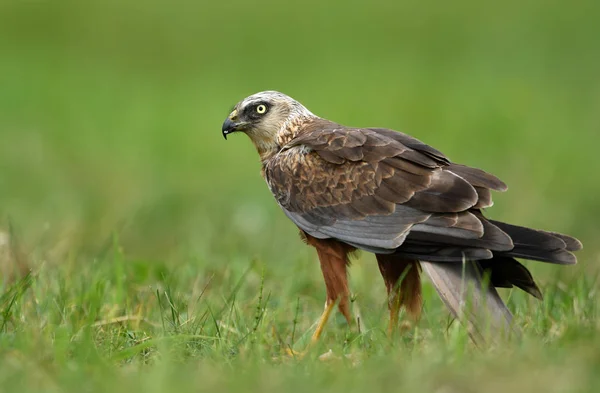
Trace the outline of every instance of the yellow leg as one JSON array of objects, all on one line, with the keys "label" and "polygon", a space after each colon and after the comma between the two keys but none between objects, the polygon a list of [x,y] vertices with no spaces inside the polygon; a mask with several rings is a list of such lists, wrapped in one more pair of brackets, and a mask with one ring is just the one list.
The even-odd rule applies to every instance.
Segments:
[{"label": "yellow leg", "polygon": [[335,306],[336,302],[330,300],[326,305],[323,313],[320,318],[316,329],[311,338],[311,340],[308,346],[304,351],[300,352],[294,350],[290,348],[286,349],[287,354],[293,357],[300,358],[304,357],[308,352],[312,346],[316,344],[321,336]]},{"label": "yellow leg", "polygon": [[[326,304],[310,343],[307,349],[302,355],[312,346],[318,341],[322,334],[334,308],[339,302],[339,309],[352,327],[352,318],[350,310],[350,294],[348,286],[347,272],[347,268],[349,264],[348,255],[354,248],[343,243],[330,239],[317,239],[301,231],[302,238],[310,245],[316,248],[324,279],[326,288]],[[290,350],[286,351],[295,356],[298,354],[294,351]]]},{"label": "yellow leg", "polygon": [[311,345],[317,342],[322,334],[325,327],[332,312],[334,308],[336,303],[333,301],[329,301],[326,305],[325,309],[323,313],[320,318],[319,322],[315,331],[311,339]]}]

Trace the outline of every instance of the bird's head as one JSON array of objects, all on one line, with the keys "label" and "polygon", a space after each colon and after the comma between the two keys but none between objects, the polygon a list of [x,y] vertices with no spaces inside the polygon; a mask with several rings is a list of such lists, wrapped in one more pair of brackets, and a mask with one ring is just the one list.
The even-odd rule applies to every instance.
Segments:
[{"label": "bird's head", "polygon": [[295,119],[315,116],[297,101],[282,93],[275,91],[264,91],[250,96],[237,103],[223,124],[222,131],[224,137],[234,132],[243,132],[248,135],[261,155],[278,148],[278,137],[287,127]]}]

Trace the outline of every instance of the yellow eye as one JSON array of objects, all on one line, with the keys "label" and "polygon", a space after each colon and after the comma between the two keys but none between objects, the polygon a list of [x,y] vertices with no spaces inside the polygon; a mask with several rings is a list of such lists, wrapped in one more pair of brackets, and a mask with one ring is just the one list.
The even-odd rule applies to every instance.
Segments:
[{"label": "yellow eye", "polygon": [[256,107],[256,110],[258,114],[262,114],[266,113],[267,109],[267,107],[265,105],[261,104]]}]

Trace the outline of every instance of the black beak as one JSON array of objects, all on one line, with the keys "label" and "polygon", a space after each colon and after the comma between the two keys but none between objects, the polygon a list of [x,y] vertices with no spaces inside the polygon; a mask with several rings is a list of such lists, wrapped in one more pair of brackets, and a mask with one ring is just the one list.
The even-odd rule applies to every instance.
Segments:
[{"label": "black beak", "polygon": [[229,118],[227,118],[224,122],[222,126],[222,132],[225,139],[227,139],[227,135],[237,130],[238,123],[236,123]]}]

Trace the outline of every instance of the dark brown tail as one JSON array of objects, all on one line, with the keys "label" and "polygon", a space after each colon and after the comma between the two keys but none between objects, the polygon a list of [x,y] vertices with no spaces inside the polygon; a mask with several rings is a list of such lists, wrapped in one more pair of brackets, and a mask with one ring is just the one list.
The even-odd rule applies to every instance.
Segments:
[{"label": "dark brown tail", "polygon": [[495,256],[493,259],[477,261],[483,271],[490,274],[489,280],[494,287],[509,288],[515,286],[537,298],[542,300],[543,296],[541,292],[528,269],[516,260],[510,257]]},{"label": "dark brown tail", "polygon": [[[509,332],[514,331],[511,326],[512,315],[496,291],[495,287],[517,287],[537,298],[542,300],[542,294],[529,271],[514,258],[522,258],[552,263],[569,265],[578,262],[572,252],[582,249],[582,244],[575,238],[557,233],[537,230],[485,219],[482,215],[478,215],[486,231],[490,228],[508,235],[513,244],[512,249],[494,249],[494,243],[489,235],[475,242],[461,239],[452,239],[447,236],[411,237],[397,250],[397,254],[418,258],[423,261],[421,265],[431,280],[441,298],[455,316],[467,325],[471,337],[477,342],[484,341],[484,327],[488,325],[493,332]],[[466,297],[465,287],[472,287],[469,298]],[[489,274],[489,286],[485,282],[485,274]],[[465,304],[473,305],[465,312]],[[484,240],[490,245],[484,246]]]},{"label": "dark brown tail", "polygon": [[497,221],[489,220],[490,223],[497,227],[510,236],[515,247],[510,251],[494,253],[496,255],[514,257],[559,264],[574,264],[577,262],[576,257],[571,252],[581,250],[582,246],[580,241],[572,237],[557,233],[538,230],[513,225]]},{"label": "dark brown tail", "polygon": [[[485,271],[491,272],[491,283],[496,287],[518,287],[536,297],[541,299],[542,295],[528,270],[514,258],[521,258],[551,263],[569,265],[578,262],[573,252],[582,249],[582,243],[570,236],[552,232],[531,229],[486,219],[478,212],[477,215],[484,227],[484,237],[476,239],[453,238],[445,235],[418,233],[410,233],[404,243],[394,252],[398,257],[411,258],[433,262],[460,263],[464,260],[479,261],[479,266]],[[503,243],[509,242],[508,247]],[[506,239],[500,243],[499,239]],[[502,247],[497,246],[502,243]]]}]

